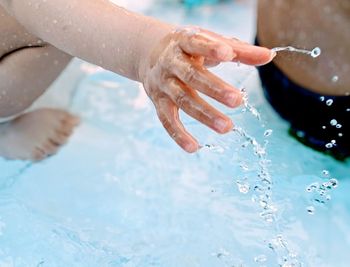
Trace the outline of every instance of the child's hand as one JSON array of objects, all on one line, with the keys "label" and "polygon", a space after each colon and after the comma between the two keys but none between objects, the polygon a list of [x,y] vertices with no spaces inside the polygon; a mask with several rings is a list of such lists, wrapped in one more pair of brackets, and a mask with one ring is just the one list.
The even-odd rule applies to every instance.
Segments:
[{"label": "child's hand", "polygon": [[140,75],[147,93],[155,105],[159,119],[169,134],[179,146],[188,152],[196,152],[199,147],[198,143],[185,129],[179,118],[178,110],[181,109],[194,118],[219,133],[226,133],[234,127],[230,118],[211,106],[200,97],[198,91],[232,108],[239,106],[243,100],[240,91],[220,79],[207,70],[206,66],[216,65],[221,62],[234,61],[252,65],[259,65],[269,63],[274,56],[269,49],[253,46],[235,39],[227,38],[205,30],[190,27],[178,30],[165,37],[152,53],[141,68]]}]

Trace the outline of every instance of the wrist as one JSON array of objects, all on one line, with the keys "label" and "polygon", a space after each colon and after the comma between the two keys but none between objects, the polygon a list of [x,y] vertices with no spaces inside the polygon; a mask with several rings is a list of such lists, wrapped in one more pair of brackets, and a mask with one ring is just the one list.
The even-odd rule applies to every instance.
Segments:
[{"label": "wrist", "polygon": [[175,26],[151,19],[150,18],[150,22],[145,24],[144,30],[140,36],[140,46],[137,65],[138,66],[137,73],[137,81],[143,83],[145,78],[147,69],[151,65],[152,57],[155,53],[155,51],[160,47],[162,42],[170,33],[174,31]]}]

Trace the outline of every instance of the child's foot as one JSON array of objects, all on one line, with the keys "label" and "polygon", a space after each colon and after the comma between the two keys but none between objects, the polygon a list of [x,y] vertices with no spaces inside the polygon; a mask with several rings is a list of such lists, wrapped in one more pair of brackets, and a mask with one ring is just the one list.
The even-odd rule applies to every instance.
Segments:
[{"label": "child's foot", "polygon": [[16,159],[38,161],[56,153],[60,146],[62,146],[67,140],[71,134],[75,126],[79,125],[79,118],[63,110],[44,108],[25,114],[12,121],[0,125],[0,156],[9,159]]}]

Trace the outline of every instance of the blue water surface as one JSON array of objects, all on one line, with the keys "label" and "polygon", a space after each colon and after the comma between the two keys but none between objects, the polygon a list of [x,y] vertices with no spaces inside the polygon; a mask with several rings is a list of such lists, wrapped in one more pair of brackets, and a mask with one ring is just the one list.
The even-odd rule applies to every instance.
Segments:
[{"label": "blue water surface", "polygon": [[[16,266],[41,266],[50,267],[72,266],[161,267],[282,266],[285,252],[271,249],[268,244],[278,234],[283,235],[289,247],[304,266],[322,266],[341,267],[349,266],[350,228],[350,162],[341,163],[302,145],[288,135],[288,125],[275,114],[262,95],[260,83],[255,69],[231,64],[221,65],[213,71],[230,83],[247,89],[251,103],[261,113],[262,121],[258,121],[253,115],[240,109],[230,110],[216,103],[212,103],[231,116],[237,126],[242,128],[260,143],[268,142],[267,149],[268,169],[273,179],[272,196],[277,210],[276,223],[268,223],[261,218],[259,205],[251,200],[255,193],[251,186],[245,194],[239,191],[236,182],[245,178],[252,186],[258,178],[259,161],[252,149],[244,146],[246,140],[234,132],[224,136],[219,136],[182,114],[186,126],[204,144],[216,145],[210,149],[205,148],[195,155],[186,154],[175,145],[158,122],[154,108],[138,83],[123,78],[80,61],[76,59],[52,89],[67,96],[66,108],[82,117],[82,122],[67,145],[56,155],[40,163],[0,160],[0,267]],[[180,6],[170,8],[157,5],[141,11],[176,23],[198,25],[249,41],[254,38],[254,6],[247,2],[229,3],[187,11]],[[321,184],[334,176],[339,182],[338,187],[326,191],[330,198],[323,203],[316,203],[314,199],[322,199],[317,192],[307,192],[306,188],[315,181]],[[273,129],[271,137],[264,136],[265,129]],[[74,84],[74,90],[64,93],[69,84]],[[331,176],[325,177],[322,170],[328,170]],[[311,215],[306,209],[311,206],[315,208]]]}]

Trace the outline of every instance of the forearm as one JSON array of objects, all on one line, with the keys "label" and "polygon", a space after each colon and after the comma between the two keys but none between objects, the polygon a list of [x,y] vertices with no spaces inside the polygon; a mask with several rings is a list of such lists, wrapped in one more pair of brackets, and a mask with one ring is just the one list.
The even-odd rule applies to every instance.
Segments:
[{"label": "forearm", "polygon": [[151,18],[136,14],[119,7],[107,0],[34,0],[30,1],[16,0],[8,1],[0,0],[0,3],[23,25],[32,33],[70,55],[75,56],[132,79],[139,80],[139,67],[142,60],[164,36],[172,30],[171,26]]}]

